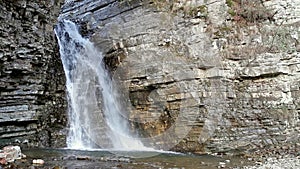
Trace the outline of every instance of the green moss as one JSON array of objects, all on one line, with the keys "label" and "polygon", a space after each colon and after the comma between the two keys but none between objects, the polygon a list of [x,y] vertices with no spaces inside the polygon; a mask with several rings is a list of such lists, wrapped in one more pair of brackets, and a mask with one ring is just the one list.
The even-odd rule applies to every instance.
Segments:
[{"label": "green moss", "polygon": [[233,7],[234,3],[233,0],[226,0],[226,3],[228,7]]},{"label": "green moss", "polygon": [[233,28],[232,27],[224,26],[222,27],[220,27],[219,30],[223,32],[228,32],[232,31]]},{"label": "green moss", "polygon": [[235,11],[236,10],[230,9],[229,8],[228,13],[232,16],[236,16],[237,15]]},{"label": "green moss", "polygon": [[229,7],[228,12],[232,17],[236,16],[237,14],[235,10],[234,1],[232,0],[226,0],[226,3],[228,7]]},{"label": "green moss", "polygon": [[200,5],[202,6],[187,8],[188,9],[183,9],[185,13],[186,13],[188,17],[195,17],[206,18],[208,14],[207,7],[206,5]]},{"label": "green moss", "polygon": [[202,5],[198,7],[197,7],[199,12],[203,13],[207,13],[207,6],[206,5]]},{"label": "green moss", "polygon": [[220,38],[224,37],[224,35],[221,31],[217,31],[213,33],[215,37]]}]

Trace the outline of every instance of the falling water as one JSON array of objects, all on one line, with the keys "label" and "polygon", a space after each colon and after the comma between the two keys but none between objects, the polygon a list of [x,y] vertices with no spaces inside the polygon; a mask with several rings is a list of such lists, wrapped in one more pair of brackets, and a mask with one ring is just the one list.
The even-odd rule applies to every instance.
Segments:
[{"label": "falling water", "polygon": [[[142,150],[146,149],[138,139],[131,137],[130,131],[127,122],[125,113],[121,111],[122,109],[117,99],[115,90],[112,86],[112,81],[108,72],[105,68],[103,61],[103,56],[88,39],[83,38],[80,34],[76,25],[72,22],[67,20],[62,20],[57,26],[55,30],[60,49],[60,53],[66,77],[66,85],[68,97],[69,110],[68,108],[70,130],[68,135],[67,142],[68,148],[79,149],[91,149],[95,148],[95,144],[100,146],[102,148],[111,148],[121,150]],[[101,143],[101,139],[105,140],[105,136],[109,139],[112,147],[106,147]]]}]

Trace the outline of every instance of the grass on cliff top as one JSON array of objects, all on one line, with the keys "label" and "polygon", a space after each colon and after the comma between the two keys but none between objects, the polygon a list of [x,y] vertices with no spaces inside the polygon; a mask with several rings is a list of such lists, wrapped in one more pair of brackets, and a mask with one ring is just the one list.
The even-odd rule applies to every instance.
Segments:
[{"label": "grass on cliff top", "polygon": [[204,4],[200,4],[196,5],[195,4],[191,4],[191,2],[187,0],[117,0],[121,3],[120,4],[132,5],[135,3],[147,3],[162,11],[166,11],[170,13],[181,13],[185,16],[183,17],[191,18],[189,17],[196,18],[194,17],[205,19],[207,18],[208,14],[207,6],[205,4],[206,0],[204,0]]},{"label": "grass on cliff top", "polygon": [[262,0],[226,0],[226,5],[229,7],[228,12],[230,14],[234,21],[238,21],[238,22],[242,21],[242,20],[250,23],[254,23],[266,21],[274,21],[274,16],[277,12],[270,8],[265,6]]}]

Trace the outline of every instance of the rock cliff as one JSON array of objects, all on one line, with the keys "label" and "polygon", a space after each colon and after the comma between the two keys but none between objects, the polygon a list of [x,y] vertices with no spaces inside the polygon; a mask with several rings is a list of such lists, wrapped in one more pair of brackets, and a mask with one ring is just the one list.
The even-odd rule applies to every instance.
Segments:
[{"label": "rock cliff", "polygon": [[[133,129],[137,129],[142,141],[147,145],[154,145],[158,148],[201,153],[205,152],[216,153],[233,153],[258,152],[268,147],[270,153],[279,153],[283,150],[290,153],[299,153],[300,110],[299,105],[300,87],[300,47],[299,43],[300,3],[292,0],[278,1],[238,0],[179,0],[173,1],[103,0],[97,1],[91,0],[79,1],[67,1],[59,17],[76,21],[80,25],[82,34],[95,43],[105,56],[105,61],[120,89],[124,103],[130,112],[129,117]],[[64,76],[52,27],[56,21],[62,1],[56,0],[42,2],[33,0],[19,0],[17,1],[0,1],[1,12],[0,77],[1,88],[0,103],[0,144],[16,143],[24,143],[30,146],[64,146],[66,131],[66,108]]]},{"label": "rock cliff", "polygon": [[155,145],[159,148],[171,148],[178,151],[225,153],[259,152],[263,148],[268,148],[277,153],[281,148],[294,154],[299,148],[300,111],[299,107],[300,63],[299,33],[300,15],[300,3],[291,0],[281,1],[260,1],[212,0],[196,1],[182,0],[172,1],[104,0],[100,1],[86,0],[84,1],[71,1],[64,6],[60,17],[73,20],[79,24],[84,35],[96,44],[106,57],[106,63],[110,69],[114,78],[118,82],[130,113],[129,117],[133,128],[138,128],[145,144]]},{"label": "rock cliff", "polygon": [[29,0],[0,0],[0,19],[1,23],[0,28],[1,39],[0,50],[0,88],[1,92],[0,97],[0,145],[11,144],[21,144],[24,146],[48,146],[61,147],[65,145],[65,135],[64,130],[66,126],[65,112],[66,106],[64,86],[65,82],[62,66],[58,53],[58,49],[53,30],[53,26],[56,22],[62,1],[56,0],[47,1]]}]

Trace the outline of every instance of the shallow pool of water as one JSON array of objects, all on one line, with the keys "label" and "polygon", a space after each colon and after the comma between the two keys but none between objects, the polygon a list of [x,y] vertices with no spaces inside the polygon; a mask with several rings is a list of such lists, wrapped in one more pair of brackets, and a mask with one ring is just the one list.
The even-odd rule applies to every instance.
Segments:
[{"label": "shallow pool of water", "polygon": [[[220,164],[225,164],[226,169],[250,164],[247,160],[239,157],[217,157],[209,155],[197,155],[177,153],[167,152],[150,152],[136,151],[134,152],[101,150],[93,151],[71,150],[67,149],[29,149],[22,151],[28,158],[16,161],[13,167],[19,168],[46,169],[44,168],[55,169],[96,169],[100,168],[129,169],[212,169],[220,167]],[[32,159],[42,159],[46,162],[42,165],[32,165]],[[136,158],[139,157],[144,157],[147,156],[147,158]]]}]

